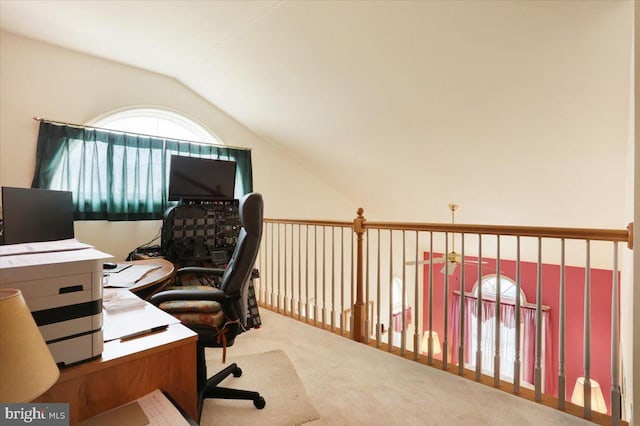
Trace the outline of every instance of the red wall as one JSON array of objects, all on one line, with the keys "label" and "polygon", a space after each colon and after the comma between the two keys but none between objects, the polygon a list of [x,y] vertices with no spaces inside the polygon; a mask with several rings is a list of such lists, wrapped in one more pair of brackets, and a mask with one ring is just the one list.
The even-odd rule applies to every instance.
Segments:
[{"label": "red wall", "polygon": [[[612,271],[591,268],[591,365],[590,376],[600,384],[610,414],[611,362],[611,311]],[[566,266],[565,271],[566,330],[565,335],[565,366],[566,398],[569,402],[577,378],[584,375],[583,353],[585,268]],[[550,307],[549,315],[552,349],[551,371],[547,373],[547,393],[557,396],[559,320],[560,265],[542,264],[542,304]],[[441,271],[443,263],[433,265],[433,329],[437,331],[442,343],[444,339],[444,315],[442,307],[444,300],[444,275]],[[521,286],[528,303],[536,303],[537,263],[520,261]],[[466,264],[465,269],[465,292],[471,292],[478,278],[478,264]],[[500,274],[516,281],[516,261],[500,259]],[[424,265],[424,329],[428,329],[428,298],[429,264]],[[450,313],[453,291],[460,289],[460,272],[462,265],[459,266],[449,280],[449,309]],[[483,258],[482,275],[496,274],[496,259]],[[448,344],[448,360],[451,361],[452,341],[451,329],[449,329]],[[430,253],[426,252],[424,258],[428,261]],[[443,254],[434,253],[434,260]],[[467,256],[466,260],[478,259]],[[451,328],[451,317],[447,323]]]}]

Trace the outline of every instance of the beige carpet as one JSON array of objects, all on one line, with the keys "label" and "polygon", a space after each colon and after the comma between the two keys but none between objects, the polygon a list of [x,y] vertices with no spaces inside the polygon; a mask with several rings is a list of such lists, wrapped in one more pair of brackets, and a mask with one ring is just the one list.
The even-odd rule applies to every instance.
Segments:
[{"label": "beige carpet", "polygon": [[[238,378],[231,376],[224,380],[220,386],[257,391],[266,399],[266,407],[260,410],[256,409],[251,401],[243,401],[212,399],[205,399],[200,426],[227,425],[258,425],[265,426],[269,425],[280,426],[298,425],[319,418],[319,413],[311,402],[307,393],[293,365],[285,353],[279,349],[267,352],[241,356],[228,355],[227,363],[236,362],[243,372],[242,376]],[[220,362],[220,351],[207,353],[207,368],[210,376],[225,366]]]},{"label": "beige carpet", "polygon": [[[319,418],[308,422],[303,426],[424,426],[587,426],[593,423],[495,389],[419,363],[402,358],[266,310],[260,309],[263,325],[240,335],[226,353],[230,362],[239,360],[242,368],[242,356],[269,351],[283,351],[294,366],[312,403],[319,414]],[[266,410],[276,403],[271,394],[271,386],[278,386],[275,380],[260,389],[267,400]],[[222,351],[217,348],[207,349],[207,356],[218,363]],[[249,403],[248,414],[261,414]],[[238,379],[230,378],[224,382],[229,384]],[[258,419],[270,424],[268,419],[263,416]],[[251,376],[247,370],[242,380]],[[280,426],[292,424],[285,421]],[[263,425],[259,420],[254,425]],[[231,420],[228,425],[236,425]]]}]

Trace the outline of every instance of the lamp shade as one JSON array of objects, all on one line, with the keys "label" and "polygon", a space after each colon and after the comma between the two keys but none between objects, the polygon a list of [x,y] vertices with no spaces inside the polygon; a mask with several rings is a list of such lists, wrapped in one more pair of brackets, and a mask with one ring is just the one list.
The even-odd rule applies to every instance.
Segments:
[{"label": "lamp shade", "polygon": [[[592,379],[590,379],[591,389],[591,410],[602,413],[607,413],[607,408],[599,383]],[[585,377],[579,377],[576,381],[571,398],[571,402],[580,406],[584,406],[584,389]]]},{"label": "lamp shade", "polygon": [[428,340],[430,332],[431,334],[432,338],[432,342],[433,355],[441,354],[441,348],[439,340],[438,333],[434,331],[433,332],[429,331],[424,331],[420,347],[420,352],[424,354],[428,353],[428,346],[429,348]]},{"label": "lamp shade", "polygon": [[0,402],[7,403],[18,403],[31,401],[39,396],[51,387],[57,380],[59,376],[59,370],[40,332],[20,291],[13,289],[0,289]]}]

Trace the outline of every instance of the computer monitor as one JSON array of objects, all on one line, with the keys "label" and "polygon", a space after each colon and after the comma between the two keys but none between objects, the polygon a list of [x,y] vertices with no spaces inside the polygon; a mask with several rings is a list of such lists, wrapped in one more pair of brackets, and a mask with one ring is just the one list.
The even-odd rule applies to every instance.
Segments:
[{"label": "computer monitor", "polygon": [[168,201],[203,201],[221,199],[233,199],[234,195],[236,168],[236,163],[231,161],[173,155],[171,158]]},{"label": "computer monitor", "polygon": [[73,213],[74,207],[71,192],[29,188],[2,187],[3,239],[3,244],[12,244],[60,240],[74,238]]}]

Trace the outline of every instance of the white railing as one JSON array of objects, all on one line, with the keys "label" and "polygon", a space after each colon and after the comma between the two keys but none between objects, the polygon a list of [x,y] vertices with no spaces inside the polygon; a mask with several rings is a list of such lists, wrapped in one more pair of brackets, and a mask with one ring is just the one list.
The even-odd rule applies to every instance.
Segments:
[{"label": "white railing", "polygon": [[[619,317],[620,278],[627,278],[619,264],[620,252],[632,246],[631,229],[620,230],[412,223],[366,222],[360,209],[354,222],[266,219],[262,244],[257,266],[262,274],[255,284],[261,306],[411,359],[446,370],[602,424],[620,424],[621,418]],[[493,294],[486,294],[483,277],[492,283]],[[585,385],[573,393],[576,381]]]}]

